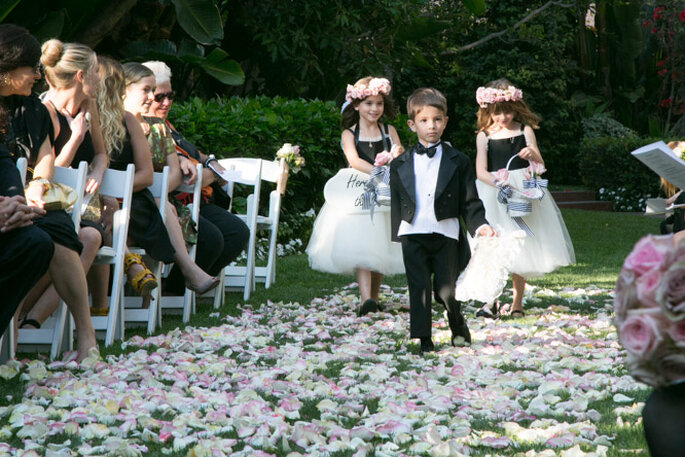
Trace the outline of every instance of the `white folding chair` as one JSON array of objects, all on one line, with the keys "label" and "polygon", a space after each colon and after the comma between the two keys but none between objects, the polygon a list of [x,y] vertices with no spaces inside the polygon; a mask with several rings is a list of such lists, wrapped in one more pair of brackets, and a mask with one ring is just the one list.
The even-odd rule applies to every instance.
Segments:
[{"label": "white folding chair", "polygon": [[271,191],[269,197],[269,206],[267,215],[257,215],[257,227],[261,230],[265,230],[269,232],[269,245],[266,266],[259,266],[255,265],[255,279],[260,282],[264,282],[266,290],[275,282],[277,250],[277,239],[281,202],[282,198],[285,193],[289,168],[284,158],[277,161],[263,161],[261,179],[276,184],[275,190]]},{"label": "white folding chair", "polygon": [[249,230],[249,236],[246,254],[246,266],[231,265],[224,268],[224,288],[243,288],[243,299],[248,301],[255,284],[255,263],[257,220],[261,185],[262,159],[246,158],[231,158],[218,160],[222,167],[229,171],[234,179],[227,184],[227,193],[233,198],[234,185],[237,184],[252,187],[252,192],[247,198],[246,212],[242,214],[236,213],[246,224]]},{"label": "white folding chair", "polygon": [[[146,264],[152,272],[158,283],[158,287],[152,290],[152,298],[147,308],[142,307],[142,297],[126,297],[125,302],[125,314],[124,321],[127,323],[147,323],[147,333],[152,334],[161,323],[161,304],[162,300],[161,289],[162,272],[164,265],[163,263],[146,257]],[[152,185],[148,187],[154,198],[158,199],[158,209],[163,222],[166,223],[166,214],[165,209],[168,202],[169,174],[169,167],[165,166],[162,172],[157,172],[153,174],[153,181]],[[146,255],[145,249],[137,247],[129,247],[129,252],[138,254],[142,256]]]},{"label": "white folding chair", "polygon": [[90,316],[96,331],[105,331],[105,347],[110,346],[115,339],[124,339],[124,288],[125,280],[124,261],[130,216],[135,166],[129,163],[125,172],[111,169],[106,170],[99,188],[99,195],[122,199],[121,208],[115,212],[113,218],[112,247],[107,246],[101,247],[95,259],[94,264],[112,264],[112,277],[111,294],[109,298],[109,310],[107,316]]},{"label": "white folding chair", "polygon": [[[182,309],[183,321],[185,324],[189,321],[191,314],[195,314],[196,297],[195,293],[186,287],[183,296],[173,297],[175,296],[164,296],[162,309]],[[202,165],[197,163],[196,168],[198,178],[193,185],[187,185],[182,182],[175,190],[188,193],[192,195],[192,202],[188,205],[190,209],[191,217],[196,226],[199,227],[199,214],[201,202],[202,178]],[[190,258],[195,262],[197,248],[197,244],[189,244],[187,247]]]},{"label": "white folding chair", "polygon": [[[40,329],[18,329],[17,344],[23,346],[21,350],[39,350],[41,346],[50,345],[50,358],[55,359],[63,350],[73,350],[73,321],[64,302],[61,298],[58,307],[48,319],[42,324]],[[80,227],[81,212],[88,168],[88,164],[82,160],[77,169],[56,166],[52,181],[70,186],[76,191],[77,199],[72,209],[72,220],[77,234]]]}]

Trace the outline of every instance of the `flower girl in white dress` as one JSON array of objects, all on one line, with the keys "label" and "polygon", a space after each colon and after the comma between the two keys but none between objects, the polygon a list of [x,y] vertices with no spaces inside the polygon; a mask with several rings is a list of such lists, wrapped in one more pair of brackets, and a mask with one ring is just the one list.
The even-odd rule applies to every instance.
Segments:
[{"label": "flower girl in white dress", "polygon": [[[306,250],[311,268],[330,273],[347,274],[355,272],[361,298],[360,315],[379,310],[379,291],[383,274],[402,274],[404,270],[400,244],[391,242],[390,212],[377,209],[372,219],[369,210],[362,211],[358,208],[348,207],[328,199],[316,219],[310,241]],[[368,180],[377,156],[385,151],[391,152],[396,158],[402,151],[396,129],[380,120],[392,119],[397,112],[390,95],[391,86],[386,78],[366,77],[347,87],[346,104],[342,113],[342,124],[341,144],[346,158],[351,168],[359,172],[353,179]],[[359,195],[365,189],[359,186]]]}]

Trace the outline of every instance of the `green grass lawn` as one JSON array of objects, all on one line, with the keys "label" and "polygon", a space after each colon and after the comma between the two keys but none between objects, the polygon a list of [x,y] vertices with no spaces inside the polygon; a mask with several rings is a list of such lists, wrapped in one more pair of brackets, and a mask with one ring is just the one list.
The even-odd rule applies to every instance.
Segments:
[{"label": "green grass lawn", "polygon": [[[534,286],[560,291],[565,288],[577,289],[596,286],[602,289],[611,289],[625,257],[639,238],[649,233],[658,233],[659,221],[639,215],[571,210],[564,210],[563,214],[574,245],[577,263],[530,282]],[[267,302],[297,303],[320,307],[329,305],[309,305],[313,299],[323,297],[354,281],[354,277],[325,274],[309,269],[306,254],[278,258],[276,283],[267,291],[260,285],[247,303],[254,309]],[[594,402],[591,406],[603,416],[596,425],[599,434],[615,437],[607,456],[644,455],[644,441],[640,426],[622,426],[613,411],[617,405],[609,399]],[[2,407],[18,404],[24,396],[27,377],[17,377],[7,380],[0,380],[0,387],[5,395],[0,398],[0,431],[7,426],[8,416],[2,417]],[[213,327],[220,324],[215,311],[206,303],[199,303],[197,314],[192,317],[190,325],[197,327]],[[516,452],[480,447],[474,449],[474,456],[499,455],[528,457],[545,448],[525,447]],[[241,292],[228,292],[225,306],[219,310],[220,315],[240,316],[243,301]],[[361,359],[351,363],[336,361],[322,368],[321,374],[325,376],[337,376],[346,369],[358,365]],[[561,303],[574,312],[594,317],[601,307],[570,301]],[[155,334],[162,335],[185,326],[178,316],[164,315],[162,328]],[[125,355],[140,348],[122,348],[117,344],[109,348],[100,348],[104,357]],[[506,361],[498,362],[497,368],[503,372],[522,370],[543,370],[541,366],[522,367]],[[500,429],[496,422],[474,420],[470,427],[486,431]],[[403,275],[384,278],[384,283],[399,290],[407,284]],[[310,400],[300,411],[304,415],[311,409],[315,420],[320,412]],[[396,368],[413,374],[416,367],[402,359]],[[398,334],[395,348],[399,349],[406,341],[406,331]],[[588,301],[596,304],[607,301],[610,297],[605,293]],[[560,303],[558,296],[549,302],[543,301],[535,304],[538,308]],[[142,329],[127,329],[127,339],[134,335],[146,336]],[[364,404],[373,412],[378,404],[379,398],[372,398]],[[647,394],[645,390],[630,393],[636,400],[643,401]],[[44,355],[20,354],[18,358],[43,359]],[[277,325],[266,316],[258,322],[264,326]],[[522,325],[541,325],[531,318],[521,319]],[[165,454],[174,456],[189,455],[187,450]],[[15,447],[21,443],[15,436],[8,440]],[[281,335],[275,340],[290,344],[285,335]],[[151,455],[156,455],[154,449],[162,449],[151,445]],[[407,343],[407,347],[414,351],[413,343]],[[538,326],[538,332],[545,332],[544,328]],[[335,453],[341,456],[353,453]],[[390,354],[394,348],[388,348]],[[621,373],[621,367],[615,367]]]}]

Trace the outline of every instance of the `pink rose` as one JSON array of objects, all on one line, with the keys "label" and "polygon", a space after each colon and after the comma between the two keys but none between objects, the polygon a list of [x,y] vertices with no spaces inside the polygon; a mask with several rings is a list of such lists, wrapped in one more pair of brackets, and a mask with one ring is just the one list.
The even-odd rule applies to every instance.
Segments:
[{"label": "pink rose", "polygon": [[656,299],[655,294],[662,274],[661,270],[657,268],[653,268],[645,273],[636,280],[636,292],[638,300],[642,303],[643,307],[658,307],[659,305]]},{"label": "pink rose", "polygon": [[681,261],[671,264],[663,274],[655,295],[657,301],[663,310],[664,314],[670,319],[676,321],[685,319],[685,261]]},{"label": "pink rose", "polygon": [[631,252],[626,258],[622,267],[634,271],[637,277],[654,268],[659,268],[665,256],[669,249],[673,249],[672,239],[672,235],[662,236],[657,236],[649,235],[639,240]]},{"label": "pink rose", "polygon": [[627,317],[625,321],[619,326],[619,337],[622,344],[629,352],[642,359],[649,357],[657,347],[661,343],[662,339],[658,323],[653,317],[647,314],[634,314]]},{"label": "pink rose", "polygon": [[393,157],[391,153],[387,151],[383,151],[376,155],[375,159],[374,166],[381,166],[385,165],[391,161],[392,161]]},{"label": "pink rose", "polygon": [[506,168],[502,168],[493,173],[493,174],[495,178],[500,184],[504,184],[508,183],[508,178],[509,174]]},{"label": "pink rose", "polygon": [[627,317],[627,310],[638,308],[640,303],[637,297],[635,274],[630,270],[622,269],[616,282],[614,301],[614,311],[617,321],[618,321],[616,325]]},{"label": "pink rose", "polygon": [[668,334],[678,347],[685,347],[685,320],[675,322],[671,322],[668,328]]}]

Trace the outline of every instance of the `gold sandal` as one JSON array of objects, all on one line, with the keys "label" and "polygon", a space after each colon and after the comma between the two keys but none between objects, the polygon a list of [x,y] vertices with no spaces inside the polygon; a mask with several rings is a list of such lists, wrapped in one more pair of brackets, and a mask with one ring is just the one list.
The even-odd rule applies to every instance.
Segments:
[{"label": "gold sandal", "polygon": [[[145,296],[158,286],[158,284],[153,274],[143,262],[140,254],[130,253],[125,254],[125,269],[127,273],[128,283],[139,296]],[[140,265],[143,269],[132,278],[128,275],[129,268],[135,264]]]}]

